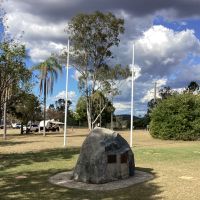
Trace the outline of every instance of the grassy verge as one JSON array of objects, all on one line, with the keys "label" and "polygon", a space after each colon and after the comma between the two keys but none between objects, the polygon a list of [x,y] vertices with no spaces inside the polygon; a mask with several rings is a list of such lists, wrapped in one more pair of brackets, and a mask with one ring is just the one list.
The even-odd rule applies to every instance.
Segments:
[{"label": "grassy verge", "polygon": [[[16,141],[23,142],[26,138],[12,140],[3,142],[1,141],[0,146],[2,150],[5,149],[4,153],[0,153],[0,200],[21,199],[33,199],[40,200],[47,199],[51,200],[61,199],[74,200],[83,199],[95,200],[93,199],[111,200],[120,199],[118,200],[132,199],[140,200],[167,199],[178,199],[182,200],[187,199],[198,199],[200,191],[200,175],[199,171],[200,161],[200,152],[199,143],[187,143],[175,145],[176,143],[165,145],[162,140],[159,146],[159,141],[149,137],[149,144],[147,140],[147,136],[144,135],[145,141],[143,146],[143,141],[139,141],[142,135],[138,135],[139,139],[135,138],[135,143],[139,145],[134,148],[136,164],[137,168],[154,174],[155,179],[124,189],[107,192],[84,191],[64,188],[52,185],[48,181],[49,177],[57,173],[73,169],[79,153],[80,147],[71,147],[67,149],[57,148],[57,144],[50,146],[47,140],[52,140],[56,141],[57,136],[53,136],[44,138],[42,136],[30,137],[28,145],[41,145],[41,149],[34,152],[28,151],[28,147],[31,150],[33,147],[27,146],[27,151],[14,153],[19,146],[24,146],[24,143],[15,143]],[[13,149],[13,152],[7,153],[6,148]],[[156,145],[147,146],[151,143]],[[76,134],[73,140],[77,139]],[[47,149],[43,149],[45,144]],[[39,140],[42,144],[38,143]]]}]

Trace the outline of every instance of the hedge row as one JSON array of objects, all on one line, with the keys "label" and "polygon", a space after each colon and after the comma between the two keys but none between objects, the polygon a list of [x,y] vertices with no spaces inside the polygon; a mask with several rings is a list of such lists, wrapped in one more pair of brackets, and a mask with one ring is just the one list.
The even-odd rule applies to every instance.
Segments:
[{"label": "hedge row", "polygon": [[150,128],[150,132],[153,137],[162,139],[181,140],[200,140],[200,98],[198,95],[188,94],[178,94],[170,97],[160,102],[152,111],[150,117],[151,117]]}]

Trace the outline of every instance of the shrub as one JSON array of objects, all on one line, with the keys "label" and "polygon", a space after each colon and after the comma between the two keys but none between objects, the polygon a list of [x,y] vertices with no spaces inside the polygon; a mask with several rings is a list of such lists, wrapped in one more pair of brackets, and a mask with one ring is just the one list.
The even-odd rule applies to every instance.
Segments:
[{"label": "shrub", "polygon": [[178,94],[170,97],[160,102],[152,111],[150,115],[151,119],[150,126],[150,132],[153,137],[162,139],[181,140],[196,140],[200,139],[200,98],[198,95],[188,94]]}]

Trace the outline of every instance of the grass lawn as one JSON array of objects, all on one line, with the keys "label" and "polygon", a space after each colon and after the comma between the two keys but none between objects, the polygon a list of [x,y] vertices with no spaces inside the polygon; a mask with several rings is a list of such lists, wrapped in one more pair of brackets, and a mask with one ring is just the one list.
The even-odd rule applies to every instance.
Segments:
[{"label": "grass lawn", "polygon": [[[45,137],[36,134],[24,135],[17,135],[13,132],[8,134],[8,138],[5,142],[0,137],[0,200],[19,199],[54,200],[58,199],[75,200],[82,199],[94,200],[98,199],[111,200],[118,199],[122,200],[129,199],[133,200],[158,199],[181,199],[179,200],[189,199],[193,200],[200,199],[200,141],[196,142],[170,141],[165,141],[154,139],[145,131],[135,131],[133,139],[134,146],[133,150],[135,154],[136,165],[138,169],[152,173],[155,177],[153,180],[132,186],[128,188],[107,192],[84,191],[64,188],[52,185],[48,181],[49,177],[57,173],[73,169],[79,153],[81,144],[86,136],[88,131],[84,129],[76,129],[73,131],[69,129],[67,140],[68,147],[63,149],[63,138],[62,134],[49,134]],[[122,136],[129,139],[129,132],[121,132]]]}]

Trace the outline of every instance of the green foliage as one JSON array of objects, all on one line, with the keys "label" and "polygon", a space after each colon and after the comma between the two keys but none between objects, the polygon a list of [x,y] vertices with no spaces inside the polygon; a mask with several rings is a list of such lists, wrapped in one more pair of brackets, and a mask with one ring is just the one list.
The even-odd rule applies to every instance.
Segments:
[{"label": "green foliage", "polygon": [[92,97],[97,90],[103,92],[106,97],[111,94],[111,91],[115,91],[111,95],[113,96],[117,94],[119,89],[116,85],[116,80],[126,79],[130,74],[129,68],[124,68],[119,65],[114,66],[116,67],[110,66],[108,64],[111,58],[113,58],[112,49],[114,46],[118,46],[120,41],[119,35],[124,32],[124,20],[116,17],[111,13],[95,12],[91,14],[80,14],[76,16],[69,22],[68,26],[68,30],[71,40],[73,51],[73,59],[74,65],[81,75],[79,79],[79,88],[82,93],[86,98],[86,106],[88,122],[89,130],[92,126],[92,120],[95,117],[90,115],[96,111],[92,104]]},{"label": "green foliage", "polygon": [[[50,104],[49,108],[47,110],[47,118],[49,119],[53,119],[57,120],[61,122],[64,122],[65,114],[65,100],[63,99],[57,99],[59,100],[55,101],[55,104]],[[68,99],[67,108],[68,122],[72,123],[73,119],[73,111],[70,110],[70,106],[72,105],[72,102],[69,100]]]},{"label": "green foliage", "polygon": [[[19,91],[17,94],[17,98],[10,101],[9,100],[8,109],[8,113],[9,113],[13,116],[19,120],[20,120],[22,125],[27,125],[30,120],[31,122],[40,121],[42,118],[41,104],[38,98],[38,97],[33,94],[27,93],[23,91]],[[21,127],[21,135],[23,132],[23,127]]]},{"label": "green foliage", "polygon": [[112,57],[111,47],[119,44],[120,39],[119,38],[119,34],[124,32],[124,20],[118,19],[111,13],[102,13],[97,11],[97,12],[90,14],[81,14],[77,15],[73,18],[69,24],[69,32],[75,49],[78,54],[83,55],[79,52],[83,50],[86,53],[88,58],[91,59],[92,63],[99,66],[104,64],[105,58]]},{"label": "green foliage", "polygon": [[[113,46],[118,46],[120,41],[119,35],[124,32],[124,20],[116,17],[111,13],[106,13],[97,12],[90,14],[80,14],[76,16],[72,19],[68,25],[68,29],[72,43],[73,49],[73,53],[75,66],[82,76],[80,78],[79,82],[79,86],[80,90],[87,94],[84,96],[89,96],[94,92],[97,82],[101,82],[102,87],[108,86],[108,80],[113,79],[118,80],[119,77],[126,77],[128,67],[124,70],[120,65],[118,65],[112,69],[108,64],[108,59],[113,58],[111,50]],[[91,86],[87,85],[89,81],[92,82]]]},{"label": "green foliage", "polygon": [[76,116],[79,121],[83,123],[83,122],[87,121],[87,117],[86,102],[86,98],[84,97],[80,97],[78,100],[76,107],[76,110],[77,116]]},{"label": "green foliage", "polygon": [[190,94],[189,92],[185,94],[177,94],[167,98],[161,101],[152,111],[150,115],[151,117],[150,128],[150,132],[153,137],[158,138],[164,139],[181,140],[196,140],[200,139],[200,96]]},{"label": "green foliage", "polygon": [[[46,60],[38,65],[32,68],[32,70],[36,70],[39,71],[39,81],[40,93],[44,92],[44,113],[43,111],[44,117],[44,123],[45,125],[46,115],[46,99],[49,92],[52,94],[53,93],[53,89],[54,83],[58,78],[58,73],[60,72],[61,74],[62,70],[62,66],[58,63],[58,61],[55,57],[51,56]],[[43,134],[45,137],[45,128]]]},{"label": "green foliage", "polygon": [[58,79],[58,75],[59,71],[61,74],[62,70],[62,66],[60,65],[55,57],[51,56],[46,60],[38,65],[32,68],[32,70],[35,70],[39,71],[39,75],[40,89],[41,94],[43,90],[46,94],[54,92],[53,91],[54,82]]},{"label": "green foliage", "polygon": [[[93,111],[92,115],[92,119],[95,119],[99,114],[103,107],[106,105],[106,107],[103,111],[101,115],[102,121],[102,125],[105,126],[107,122],[108,123],[109,123],[111,119],[111,113],[114,112],[115,109],[112,104],[101,92],[97,91],[91,96],[92,104],[92,109]],[[77,103],[76,108],[76,113],[77,113],[79,117],[79,121],[82,123],[86,122],[87,118],[86,102],[86,98],[84,97],[80,97]]]},{"label": "green foliage", "polygon": [[18,43],[14,41],[1,41],[0,46],[0,99],[0,119],[1,117],[1,113],[3,104],[9,100],[13,98],[16,98],[17,91],[20,90],[28,91],[29,90],[31,85],[30,82],[32,74],[31,73],[25,66],[25,62],[26,54],[25,46]]},{"label": "green foliage", "polygon": [[199,92],[199,84],[197,82],[193,81],[191,81],[187,87],[186,90],[187,91],[191,93],[195,92]]},{"label": "green foliage", "polygon": [[145,119],[147,124],[151,123],[150,122],[150,114],[154,107],[162,101],[162,100],[167,99],[167,98],[173,96],[171,95],[175,95],[179,93],[178,92],[174,90],[170,89],[172,88],[168,86],[166,86],[164,87],[159,90],[159,94],[160,98],[152,99],[147,103],[147,113],[145,117],[147,119]]},{"label": "green foliage", "polygon": [[173,95],[174,93],[175,95],[175,91],[174,91],[170,88],[172,87],[167,86],[163,87],[163,88],[159,90],[159,94],[161,97],[161,99],[165,99]]}]

